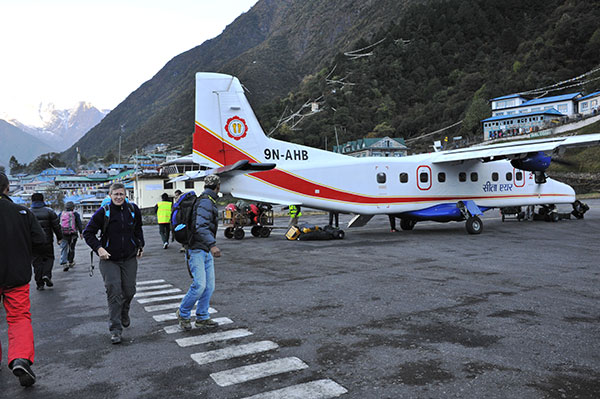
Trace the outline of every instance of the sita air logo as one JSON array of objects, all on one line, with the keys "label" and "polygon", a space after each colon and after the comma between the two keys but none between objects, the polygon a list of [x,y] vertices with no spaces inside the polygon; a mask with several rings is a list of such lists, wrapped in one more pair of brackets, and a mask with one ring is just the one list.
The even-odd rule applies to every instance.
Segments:
[{"label": "sita air logo", "polygon": [[225,126],[225,129],[230,137],[237,141],[245,137],[247,133],[248,129],[245,120],[237,116],[235,116],[228,119]]}]

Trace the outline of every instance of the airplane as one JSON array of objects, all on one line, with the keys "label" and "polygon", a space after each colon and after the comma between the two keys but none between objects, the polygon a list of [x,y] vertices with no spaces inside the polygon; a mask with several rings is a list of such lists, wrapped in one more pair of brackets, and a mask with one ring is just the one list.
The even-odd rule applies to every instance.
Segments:
[{"label": "airplane", "polygon": [[338,213],[350,213],[355,215],[347,227],[363,226],[375,215],[391,215],[400,219],[402,230],[412,230],[417,222],[430,220],[439,222],[464,221],[468,234],[480,234],[484,228],[480,216],[489,209],[539,205],[550,211],[558,204],[573,204],[573,214],[580,219],[587,208],[576,199],[573,187],[547,177],[545,173],[554,155],[563,153],[565,148],[600,144],[600,134],[550,138],[473,147],[398,157],[354,157],[270,138],[265,135],[248,101],[238,78],[226,74],[198,72],[196,76],[195,130],[193,134],[193,160],[207,170],[191,172],[172,180],[200,179],[213,172],[221,177],[221,191],[237,198],[274,204],[297,205]]}]

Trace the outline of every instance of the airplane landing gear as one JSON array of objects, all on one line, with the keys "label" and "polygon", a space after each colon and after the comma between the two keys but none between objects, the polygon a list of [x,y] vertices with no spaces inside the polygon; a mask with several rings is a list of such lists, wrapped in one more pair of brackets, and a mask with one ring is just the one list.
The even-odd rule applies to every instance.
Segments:
[{"label": "airplane landing gear", "polygon": [[466,229],[469,234],[479,234],[482,232],[483,228],[483,224],[481,220],[478,216],[474,216],[469,218],[468,218],[466,222]]},{"label": "airplane landing gear", "polygon": [[411,230],[413,229],[417,222],[414,220],[403,218],[401,218],[400,221],[400,225],[401,229],[406,231]]}]

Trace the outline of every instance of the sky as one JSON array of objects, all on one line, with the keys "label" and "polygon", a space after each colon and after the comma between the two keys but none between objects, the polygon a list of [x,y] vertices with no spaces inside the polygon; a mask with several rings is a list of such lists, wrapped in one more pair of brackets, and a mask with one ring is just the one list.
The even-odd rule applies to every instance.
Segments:
[{"label": "sky", "polygon": [[55,103],[58,109],[74,107],[80,100],[90,102],[98,108],[113,109],[144,82],[150,79],[172,58],[218,35],[241,14],[249,10],[258,0],[0,0],[0,58],[0,114],[18,115],[42,103]]}]

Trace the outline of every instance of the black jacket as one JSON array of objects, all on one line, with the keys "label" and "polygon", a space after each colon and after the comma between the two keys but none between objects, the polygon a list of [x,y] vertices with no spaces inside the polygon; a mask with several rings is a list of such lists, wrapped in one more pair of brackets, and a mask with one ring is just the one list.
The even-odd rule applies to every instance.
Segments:
[{"label": "black jacket", "polygon": [[216,245],[216,238],[215,240],[218,224],[218,209],[216,205],[217,194],[212,189],[205,189],[205,190],[196,202],[196,206],[194,213],[195,226],[193,236],[189,248],[192,249],[200,249],[208,252],[210,248]]},{"label": "black jacket", "polygon": [[37,219],[30,210],[22,206],[14,204],[7,195],[1,194],[0,200],[0,286],[6,288],[15,287],[27,284],[31,279],[32,245],[40,245],[46,242],[46,237]]},{"label": "black jacket", "polygon": [[[85,228],[83,234],[86,242],[96,253],[101,246],[111,254],[110,260],[115,261],[120,261],[129,259],[137,255],[137,250],[144,247],[144,242],[141,213],[137,205],[130,203],[131,208],[125,203],[121,206],[117,206],[111,201],[109,207],[109,213],[108,224],[105,235],[99,240],[96,236],[97,232],[102,230],[105,220],[105,211],[104,207],[100,207],[94,214]],[[133,208],[134,216],[130,215]]]},{"label": "black jacket", "polygon": [[51,209],[45,206],[44,202],[40,201],[36,201],[32,203],[31,210],[38,220],[42,228],[46,234],[46,244],[53,244],[53,234],[57,236],[57,240],[62,240],[63,236],[58,217],[55,212]]}]

